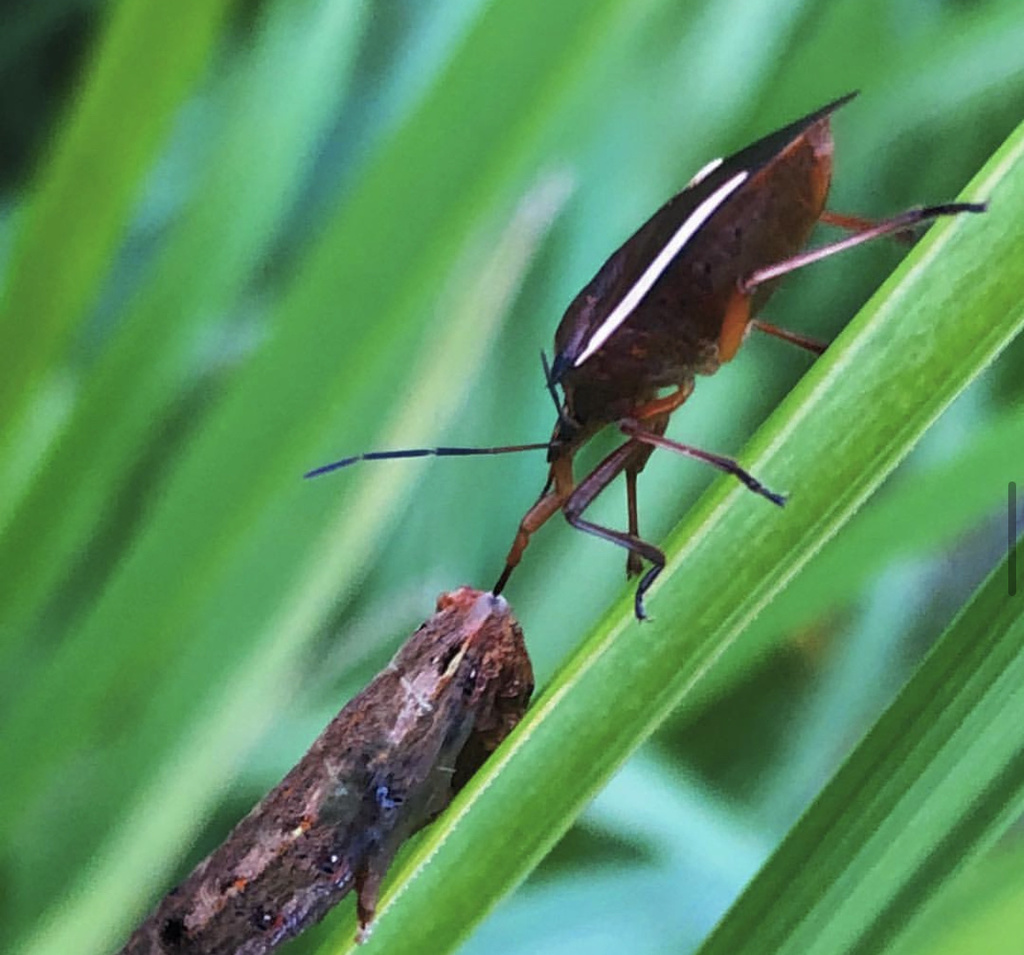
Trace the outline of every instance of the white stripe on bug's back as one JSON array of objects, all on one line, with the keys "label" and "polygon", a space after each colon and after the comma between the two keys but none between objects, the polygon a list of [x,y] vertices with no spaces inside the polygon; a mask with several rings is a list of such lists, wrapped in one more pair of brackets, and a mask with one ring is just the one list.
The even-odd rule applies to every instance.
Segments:
[{"label": "white stripe on bug's back", "polygon": [[687,188],[690,188],[698,184],[722,164],[723,158],[716,158],[705,164],[691,179],[688,184]]},{"label": "white stripe on bug's back", "polygon": [[697,206],[618,304],[598,328],[574,363],[574,367],[578,367],[599,349],[615,331],[632,313],[690,239],[724,202],[748,177],[748,172],[744,171],[737,174],[721,186]]}]

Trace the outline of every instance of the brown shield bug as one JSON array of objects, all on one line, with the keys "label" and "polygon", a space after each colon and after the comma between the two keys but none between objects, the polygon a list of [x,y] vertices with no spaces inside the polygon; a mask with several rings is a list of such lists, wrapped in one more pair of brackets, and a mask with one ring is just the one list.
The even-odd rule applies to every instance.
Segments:
[{"label": "brown shield bug", "polygon": [[[348,459],[310,472],[310,476],[364,459],[432,454],[485,454],[547,447],[550,474],[540,496],[522,519],[494,593],[502,591],[534,532],[560,510],[572,526],[626,548],[628,576],[640,575],[645,560],[650,566],[640,579],[635,598],[636,617],[644,619],[644,595],[665,565],[665,554],[638,534],[636,480],[656,446],[701,460],[741,480],[747,487],[780,507],[785,501],[731,459],[664,437],[670,416],[691,395],[697,375],[710,375],[733,358],[750,329],[757,329],[820,355],[826,345],[756,318],[783,275],[883,235],[906,236],[915,225],[941,216],[984,211],[983,204],[953,203],[914,208],[877,223],[824,209],[832,175],[831,114],[857,94],[849,94],[774,132],[729,157],[708,163],[681,192],[668,201],[606,261],[567,309],[555,333],[555,354],[550,367],[544,362],[547,384],[558,410],[558,420],[548,444],[476,449],[446,448],[377,453]],[[627,484],[628,531],[615,530],[583,519],[584,511],[605,487],[622,472]],[[616,426],[627,439],[577,482],[572,463],[580,448],[607,426]],[[843,239],[803,252],[811,232],[818,223],[833,225],[852,233]]]}]

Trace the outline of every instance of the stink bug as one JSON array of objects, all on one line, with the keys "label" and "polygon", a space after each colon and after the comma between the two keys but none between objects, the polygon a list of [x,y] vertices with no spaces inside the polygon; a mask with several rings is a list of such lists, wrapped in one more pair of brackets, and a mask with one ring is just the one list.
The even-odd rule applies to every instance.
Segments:
[{"label": "stink bug", "polygon": [[[547,444],[478,449],[446,448],[377,453],[346,459],[308,473],[312,476],[362,459],[433,454],[488,454],[542,447],[548,450],[549,474],[540,496],[523,518],[493,592],[501,593],[534,532],[560,509],[573,527],[620,545],[628,550],[627,575],[640,575],[645,560],[650,564],[634,595],[636,617],[644,619],[644,595],[665,565],[664,552],[638,536],[636,480],[656,446],[699,459],[738,478],[750,489],[782,507],[784,500],[730,459],[664,437],[670,415],[691,395],[697,375],[709,375],[733,358],[749,330],[755,328],[819,355],[826,345],[755,318],[781,277],[799,268],[883,235],[906,235],[915,225],[941,216],[984,211],[984,204],[957,203],[915,208],[879,222],[825,211],[831,177],[833,144],[829,123],[832,113],[855,96],[853,92],[788,125],[727,158],[708,163],[683,190],[665,204],[609,258],[569,306],[556,331],[553,363],[543,362],[548,387],[559,413],[552,437]],[[595,524],[581,517],[591,502],[622,472],[626,477],[628,530],[624,532]],[[614,424],[627,438],[578,483],[572,471],[575,454],[597,433]],[[801,252],[819,221],[851,232],[845,239]]]}]

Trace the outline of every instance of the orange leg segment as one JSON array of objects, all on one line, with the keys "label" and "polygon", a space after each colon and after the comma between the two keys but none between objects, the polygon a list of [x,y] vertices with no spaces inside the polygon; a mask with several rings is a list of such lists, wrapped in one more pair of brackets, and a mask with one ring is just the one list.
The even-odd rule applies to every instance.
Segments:
[{"label": "orange leg segment", "polygon": [[[691,380],[664,397],[656,398],[633,409],[631,415],[632,419],[647,421],[652,418],[664,415],[666,419],[665,424],[669,415],[684,403],[692,393],[694,388],[694,382]],[[654,430],[654,424],[649,426]]]},{"label": "orange leg segment", "polygon": [[511,574],[520,561],[532,535],[552,516],[560,510],[574,490],[571,455],[553,461],[548,481],[539,498],[522,519],[515,538],[506,559],[505,566],[498,580],[492,590],[493,594],[501,594]]},{"label": "orange leg segment", "polygon": [[[825,210],[818,220],[823,224],[830,225],[855,233],[863,232],[875,228],[877,221],[868,218]],[[911,229],[901,232],[897,232],[892,235],[893,240],[908,245],[914,244],[915,236]]]},{"label": "orange leg segment", "polygon": [[809,351],[820,356],[828,348],[828,343],[812,337],[802,335],[758,319],[754,319],[751,323],[752,327],[760,331]]}]

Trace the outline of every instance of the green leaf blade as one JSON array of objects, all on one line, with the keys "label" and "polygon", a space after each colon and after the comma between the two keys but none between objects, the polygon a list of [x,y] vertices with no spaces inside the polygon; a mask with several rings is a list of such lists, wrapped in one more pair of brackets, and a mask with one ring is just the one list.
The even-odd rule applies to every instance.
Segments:
[{"label": "green leaf blade", "polygon": [[1001,563],[918,671],[702,948],[701,955],[752,952],[864,953],[881,951],[907,929],[959,869],[992,844],[1024,807],[1024,607],[1007,594],[1007,561]]}]

